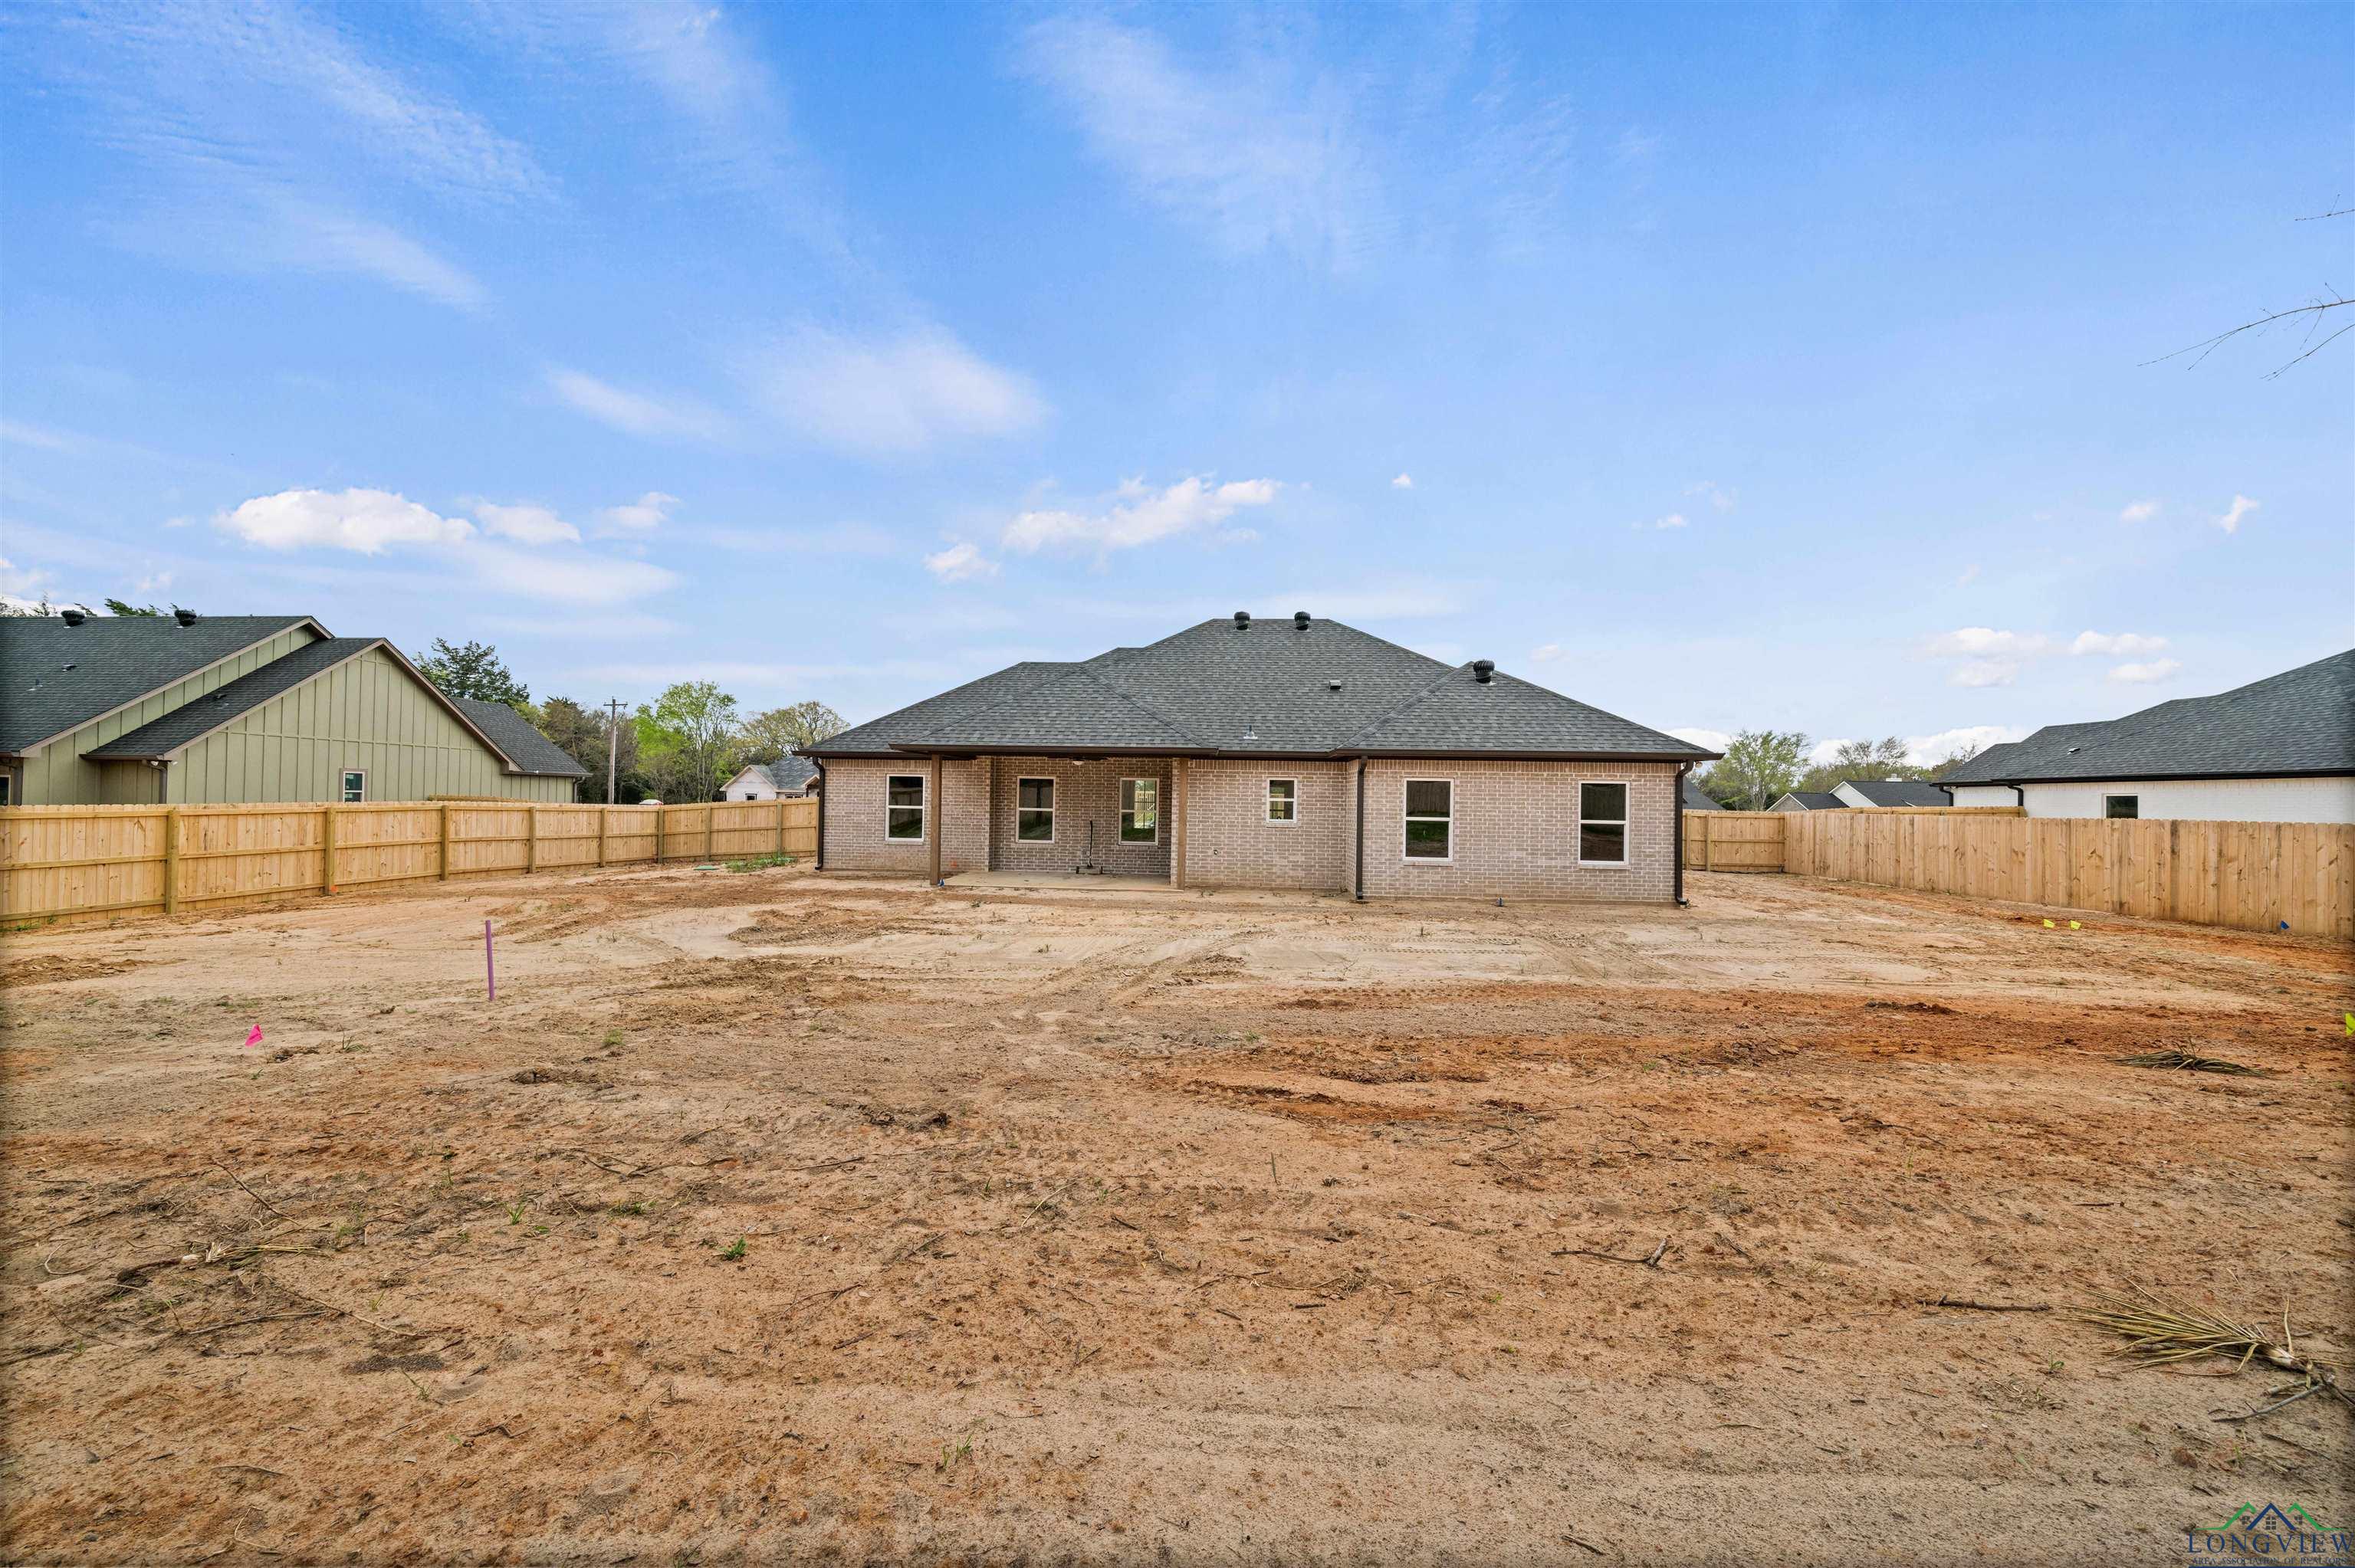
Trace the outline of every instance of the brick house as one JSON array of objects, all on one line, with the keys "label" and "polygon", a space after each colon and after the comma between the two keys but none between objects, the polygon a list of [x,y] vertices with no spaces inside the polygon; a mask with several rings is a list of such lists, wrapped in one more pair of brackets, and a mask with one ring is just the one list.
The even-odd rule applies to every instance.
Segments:
[{"label": "brick house", "polygon": [[1680,902],[1681,783],[1688,768],[1717,755],[1499,672],[1486,659],[1453,667],[1327,619],[1257,621],[1241,613],[1080,662],[1025,662],[850,730],[805,751],[822,771],[819,868],[944,877],[977,872],[1142,875],[1179,886],[1313,890],[1376,897],[1427,895]]}]

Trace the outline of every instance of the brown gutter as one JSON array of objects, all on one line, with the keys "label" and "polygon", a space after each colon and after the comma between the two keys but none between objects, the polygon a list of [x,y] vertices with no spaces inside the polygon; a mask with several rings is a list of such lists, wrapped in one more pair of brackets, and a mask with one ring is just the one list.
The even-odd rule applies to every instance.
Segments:
[{"label": "brown gutter", "polygon": [[1689,906],[1684,893],[1683,864],[1684,822],[1685,809],[1682,803],[1682,786],[1690,764],[1679,765],[1677,771],[1673,806],[1674,812],[1673,853],[1674,873],[1673,901],[1677,906]]},{"label": "brown gutter", "polygon": [[1360,757],[1358,760],[1356,778],[1357,793],[1356,814],[1355,871],[1353,880],[1353,892],[1356,901],[1364,902],[1364,848],[1366,758]]},{"label": "brown gutter", "polygon": [[822,761],[812,758],[816,770],[818,805],[816,828],[817,841],[813,870],[824,871],[824,850],[826,806],[825,767]]}]

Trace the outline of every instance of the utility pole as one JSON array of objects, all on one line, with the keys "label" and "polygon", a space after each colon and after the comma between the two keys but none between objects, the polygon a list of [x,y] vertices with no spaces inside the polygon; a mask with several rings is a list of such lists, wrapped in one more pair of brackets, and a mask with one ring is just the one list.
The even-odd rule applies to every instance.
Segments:
[{"label": "utility pole", "polygon": [[616,803],[616,785],[618,746],[618,712],[621,699],[609,699],[609,760],[606,801],[609,806]]}]

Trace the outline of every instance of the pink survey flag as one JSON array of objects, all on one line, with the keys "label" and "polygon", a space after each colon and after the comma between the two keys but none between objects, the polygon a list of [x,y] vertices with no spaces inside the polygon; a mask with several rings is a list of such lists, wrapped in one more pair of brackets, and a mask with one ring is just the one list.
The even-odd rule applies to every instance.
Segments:
[{"label": "pink survey flag", "polygon": [[261,1044],[263,1039],[263,1033],[260,1025],[254,1024],[244,1043],[244,1048],[253,1048]]}]

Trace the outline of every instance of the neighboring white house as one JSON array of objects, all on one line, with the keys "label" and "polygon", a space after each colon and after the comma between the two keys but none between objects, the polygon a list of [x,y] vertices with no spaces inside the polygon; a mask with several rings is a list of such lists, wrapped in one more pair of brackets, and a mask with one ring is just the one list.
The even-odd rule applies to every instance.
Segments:
[{"label": "neighboring white house", "polygon": [[1830,792],[1845,806],[1852,809],[1945,808],[1951,803],[1939,785],[1918,779],[1841,779]]},{"label": "neighboring white house", "polygon": [[810,793],[817,773],[815,764],[790,752],[775,763],[750,763],[726,783],[720,794],[726,801],[760,800],[803,797]]},{"label": "neighboring white house", "polygon": [[1782,812],[1841,810],[1847,809],[1847,803],[1835,793],[1828,791],[1788,791],[1777,798],[1769,804],[1767,810]]},{"label": "neighboring white house", "polygon": [[1942,781],[1955,806],[2023,806],[2030,817],[2095,817],[2275,821],[2355,822],[2355,650],[2222,694],[2171,701],[2113,721],[2046,726],[2021,741],[1991,747]]}]

